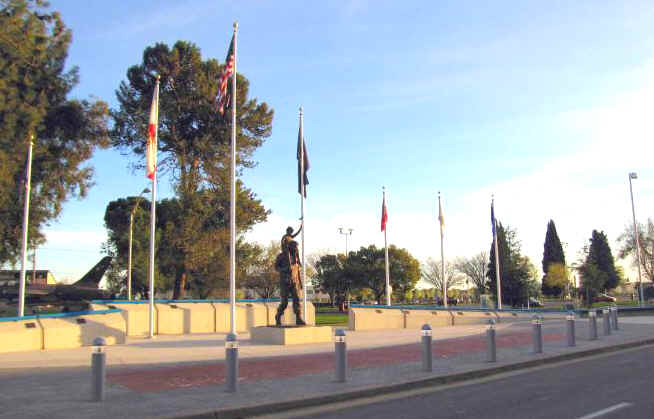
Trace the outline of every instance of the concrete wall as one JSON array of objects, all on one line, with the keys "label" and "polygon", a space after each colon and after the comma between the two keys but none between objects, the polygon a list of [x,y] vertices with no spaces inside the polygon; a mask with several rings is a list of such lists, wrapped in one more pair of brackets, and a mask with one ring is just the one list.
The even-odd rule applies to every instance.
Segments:
[{"label": "concrete wall", "polygon": [[238,306],[245,307],[246,321],[245,321],[247,330],[250,330],[255,327],[266,326],[268,325],[268,309],[263,302],[246,302],[237,304]]},{"label": "concrete wall", "polygon": [[36,318],[27,320],[5,321],[0,322],[0,353],[35,350],[39,350],[43,348],[43,331],[41,325]]},{"label": "concrete wall", "polygon": [[451,312],[446,310],[424,310],[416,309],[412,310],[403,310],[405,323],[404,327],[408,329],[420,329],[425,324],[429,324],[432,328],[436,327],[451,326],[453,325],[453,316]]},{"label": "concrete wall", "polygon": [[[145,303],[118,303],[112,302],[105,305],[109,308],[117,308],[122,310],[121,314],[126,324],[126,328],[127,336],[136,337],[149,336],[149,304]],[[157,310],[154,310],[154,323],[153,328],[156,334],[157,328]]]},{"label": "concrete wall", "polygon": [[66,317],[40,318],[39,321],[43,330],[43,349],[52,349],[73,348],[91,345],[93,341],[96,337],[104,337],[108,345],[124,343],[126,336],[126,328],[124,320],[120,313],[108,313],[106,314],[95,314]]},{"label": "concrete wall", "polygon": [[187,334],[196,333],[213,333],[216,331],[215,322],[216,324],[215,310],[214,306],[209,302],[203,303],[177,303],[171,303],[175,305],[183,312],[183,333]]},{"label": "concrete wall", "polygon": [[498,319],[497,315],[493,312],[487,311],[465,311],[453,310],[452,313],[454,326],[462,325],[477,324],[487,324],[490,319],[497,321]]},{"label": "concrete wall", "polygon": [[404,313],[399,309],[373,308],[360,308],[352,307],[349,311],[348,321],[350,330],[363,330],[386,329],[399,329],[404,328]]},{"label": "concrete wall", "polygon": [[[348,325],[351,330],[389,329],[404,328],[420,329],[424,324],[429,324],[434,327],[487,324],[490,318],[498,322],[530,321],[535,312],[501,312],[478,310],[436,310],[404,308],[400,306],[396,308],[388,308],[381,306],[355,307],[350,308],[348,319]],[[560,319],[565,318],[566,313],[550,312],[552,313],[536,313],[547,319]]]},{"label": "concrete wall", "polygon": [[[230,331],[231,317],[230,303],[213,302],[212,304],[215,310],[215,331],[219,333],[227,333]],[[247,332],[247,307],[241,303],[235,304],[236,316],[236,333]]]},{"label": "concrete wall", "polygon": [[157,319],[156,334],[165,335],[179,335],[184,333],[184,321],[185,319],[183,310],[179,309],[177,305],[173,303],[169,304],[163,303],[155,303],[156,317]]}]

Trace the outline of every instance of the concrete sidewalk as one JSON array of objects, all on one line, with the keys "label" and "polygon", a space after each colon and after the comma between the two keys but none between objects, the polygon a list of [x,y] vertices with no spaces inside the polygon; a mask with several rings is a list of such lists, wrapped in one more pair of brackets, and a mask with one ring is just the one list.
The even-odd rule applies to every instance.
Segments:
[{"label": "concrete sidewalk", "polygon": [[0,380],[2,384],[0,417],[170,417],[218,411],[233,413],[246,410],[251,413],[267,404],[289,402],[285,407],[327,401],[310,399],[321,397],[334,399],[345,398],[357,392],[380,392],[384,386],[406,386],[413,382],[487,373],[494,368],[513,368],[517,365],[592,350],[600,350],[617,345],[644,342],[654,338],[654,326],[651,321],[633,317],[621,324],[621,330],[607,337],[602,336],[601,321],[598,341],[588,341],[587,321],[577,320],[577,348],[567,348],[565,340],[565,324],[560,321],[545,322],[545,354],[531,354],[531,325],[527,322],[497,325],[498,347],[498,363],[485,363],[485,325],[434,329],[434,372],[420,372],[419,330],[348,332],[348,359],[351,369],[348,383],[334,383],[333,343],[283,347],[251,344],[241,335],[239,393],[231,394],[224,392],[224,335],[204,335],[158,338],[154,340],[132,340],[127,344],[108,348],[108,388],[106,401],[101,403],[90,402],[90,348],[0,355]]}]

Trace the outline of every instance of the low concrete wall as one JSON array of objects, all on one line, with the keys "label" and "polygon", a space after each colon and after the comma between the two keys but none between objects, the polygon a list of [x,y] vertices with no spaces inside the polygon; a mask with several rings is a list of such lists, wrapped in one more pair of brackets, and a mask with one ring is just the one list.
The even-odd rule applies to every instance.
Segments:
[{"label": "low concrete wall", "polygon": [[177,306],[183,313],[183,333],[187,334],[196,333],[214,333],[216,329],[215,324],[216,320],[215,315],[215,308],[211,303],[207,302],[203,303],[189,302],[174,302],[173,304]]},{"label": "low concrete wall", "polygon": [[[231,316],[230,303],[214,302],[212,304],[215,310],[215,331],[219,333],[228,333],[230,330]],[[236,329],[237,333],[243,332],[247,332],[247,307],[239,303],[235,305],[236,315]]]},{"label": "low concrete wall", "polygon": [[66,317],[55,316],[51,317],[41,316],[39,321],[43,330],[43,349],[50,349],[75,348],[77,347],[91,345],[93,341],[96,337],[104,337],[108,345],[124,343],[126,336],[126,328],[124,320],[120,313],[105,313],[101,314],[91,314]]},{"label": "low concrete wall", "polygon": [[155,306],[157,321],[156,334],[165,335],[179,335],[184,333],[184,311],[178,308],[178,306],[174,303],[169,304],[161,303],[156,303]]},{"label": "low concrete wall", "polygon": [[43,348],[43,331],[41,326],[37,319],[30,319],[24,320],[20,320],[4,321],[0,322],[0,353],[35,350],[39,350]]},{"label": "low concrete wall", "polygon": [[432,310],[410,309],[408,310],[403,310],[405,317],[405,322],[404,327],[408,329],[420,329],[425,324],[429,324],[432,328],[437,327],[453,326],[453,316],[451,312],[446,310]]},{"label": "low concrete wall", "polygon": [[246,321],[245,321],[247,330],[250,330],[255,327],[268,326],[268,310],[263,302],[245,302],[243,303],[238,303],[237,306],[245,308],[246,316]]},{"label": "low concrete wall", "polygon": [[[131,303],[123,302],[111,302],[105,304],[109,308],[117,308],[122,310],[121,314],[125,320],[127,336],[136,337],[149,336],[149,304],[146,302]],[[155,308],[154,313],[154,322],[153,329],[156,334],[157,328],[157,311]]]},{"label": "low concrete wall", "polygon": [[498,319],[494,312],[486,311],[465,311],[453,310],[452,313],[454,326],[462,325],[477,324],[487,324],[490,319],[497,321]]},{"label": "low concrete wall", "polygon": [[528,321],[532,319],[534,313],[522,312],[513,312],[497,311],[495,313],[498,318],[500,322]]},{"label": "low concrete wall", "polygon": [[363,330],[386,329],[399,329],[404,328],[404,314],[401,309],[375,308],[362,308],[352,307],[349,309],[348,322],[349,330]]}]

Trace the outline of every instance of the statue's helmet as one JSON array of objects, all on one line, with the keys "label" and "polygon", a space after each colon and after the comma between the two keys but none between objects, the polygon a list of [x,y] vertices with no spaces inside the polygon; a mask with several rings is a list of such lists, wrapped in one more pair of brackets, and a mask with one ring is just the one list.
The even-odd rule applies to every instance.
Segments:
[{"label": "statue's helmet", "polygon": [[293,232],[293,228],[290,226],[288,226],[286,230],[287,235],[288,234],[292,234]]}]

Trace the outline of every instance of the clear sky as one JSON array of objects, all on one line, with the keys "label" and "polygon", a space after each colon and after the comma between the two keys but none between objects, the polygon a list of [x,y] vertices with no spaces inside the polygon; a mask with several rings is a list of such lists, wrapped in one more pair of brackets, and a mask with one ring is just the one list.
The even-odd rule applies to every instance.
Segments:
[{"label": "clear sky", "polygon": [[[525,254],[540,268],[547,221],[553,218],[570,262],[596,229],[606,231],[616,256],[618,235],[631,220],[628,171],[639,172],[634,184],[637,217],[643,221],[650,215],[654,201],[653,137],[654,73],[654,3],[650,1],[551,1],[547,2],[407,1],[159,1],[119,2],[70,0],[52,2],[74,34],[68,64],[80,66],[81,82],[72,95],[83,99],[93,95],[116,107],[115,91],[130,66],[140,63],[143,50],[156,42],[192,41],[200,47],[205,58],[225,59],[234,19],[239,21],[238,70],[251,81],[250,95],[268,103],[275,111],[272,135],[254,157],[260,165],[244,174],[244,180],[273,212],[266,224],[257,226],[248,236],[263,243],[279,239],[288,224],[297,224],[300,197],[296,192],[295,152],[299,106],[303,105],[310,166],[307,208],[307,251],[344,251],[344,238],[337,233],[338,226],[354,228],[349,249],[373,243],[383,247],[383,234],[379,231],[382,185],[388,187],[388,242],[407,248],[420,259],[440,256],[435,193],[442,192],[446,226],[445,258],[470,255],[491,248],[490,197],[495,194],[497,219],[516,229]],[[133,173],[127,166],[134,157],[108,150],[98,152],[90,162],[96,169],[96,185],[85,200],[66,203],[61,218],[47,228],[48,243],[37,252],[38,269],[51,269],[59,280],[78,278],[100,258],[101,243],[107,239],[102,217],[108,201],[139,193],[147,184],[144,173]],[[161,178],[162,197],[170,193],[170,179]]]}]

